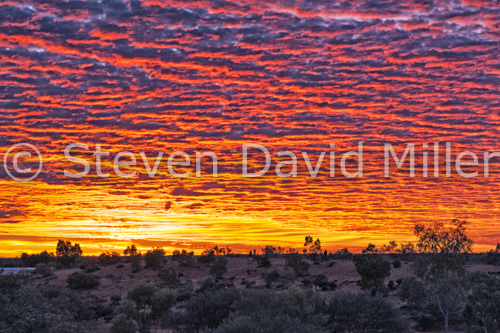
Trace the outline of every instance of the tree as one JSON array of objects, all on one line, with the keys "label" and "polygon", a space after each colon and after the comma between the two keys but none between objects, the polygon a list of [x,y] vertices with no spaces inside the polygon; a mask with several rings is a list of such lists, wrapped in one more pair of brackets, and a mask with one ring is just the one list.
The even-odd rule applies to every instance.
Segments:
[{"label": "tree", "polygon": [[127,246],[127,247],[123,252],[125,256],[133,256],[137,254],[138,252],[136,245],[132,244],[131,246]]},{"label": "tree", "polygon": [[83,254],[83,253],[78,243],[73,244],[69,241],[59,240],[56,249],[57,261],[66,267],[69,267],[77,261],[75,260]]},{"label": "tree", "polygon": [[275,255],[277,251],[276,247],[275,247],[271,245],[267,245],[265,248],[262,248],[262,251],[264,255],[269,256],[273,256]]},{"label": "tree", "polygon": [[384,284],[384,279],[390,275],[391,265],[388,261],[386,261],[380,256],[376,254],[370,254],[368,255],[358,255],[353,258],[357,271],[361,275],[360,285],[363,290],[370,290],[374,296],[377,292],[387,293],[386,287]]},{"label": "tree", "polygon": [[372,253],[370,254],[376,253],[379,251],[377,250],[375,245],[371,243],[370,242],[366,248],[362,250],[362,254],[368,254]]},{"label": "tree", "polygon": [[458,309],[457,305],[462,301],[462,292],[464,288],[463,282],[466,272],[465,267],[466,259],[465,254],[472,251],[473,242],[466,234],[465,220],[453,219],[448,227],[441,222],[436,222],[431,226],[427,227],[423,224],[417,224],[414,228],[414,233],[418,240],[417,246],[425,255],[421,255],[414,266],[416,276],[424,282],[429,297],[429,301],[438,306],[444,320],[445,331],[449,332],[449,321],[451,313]]},{"label": "tree", "polygon": [[396,241],[390,241],[388,245],[383,244],[381,250],[384,253],[390,253],[397,248],[398,245]]},{"label": "tree", "polygon": [[156,247],[151,250],[148,250],[144,257],[145,262],[146,266],[150,267],[154,270],[156,270],[160,269],[164,262],[164,258],[166,253],[164,249],[160,247]]},{"label": "tree", "polygon": [[322,252],[321,247],[321,242],[319,238],[315,241],[313,241],[313,237],[311,236],[306,236],[305,239],[304,247],[310,246],[309,247],[309,252],[312,253],[320,253]]},{"label": "tree", "polygon": [[149,332],[150,325],[149,318],[149,314],[152,303],[153,298],[158,290],[153,283],[141,281],[136,283],[127,293],[127,298],[131,301],[135,303],[136,310],[138,314],[139,319],[138,324],[139,323],[141,327],[141,331]]},{"label": "tree", "polygon": [[57,256],[70,255],[76,255],[81,256],[83,253],[78,242],[73,245],[70,241],[67,241],[59,240],[56,248],[56,252]]}]

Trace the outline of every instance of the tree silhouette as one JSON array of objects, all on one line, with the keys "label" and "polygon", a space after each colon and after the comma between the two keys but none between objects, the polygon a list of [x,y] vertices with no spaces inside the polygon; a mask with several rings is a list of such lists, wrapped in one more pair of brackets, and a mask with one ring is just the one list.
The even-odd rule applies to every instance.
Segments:
[{"label": "tree silhouette", "polygon": [[414,228],[414,232],[418,239],[417,248],[428,255],[420,255],[414,267],[415,273],[425,285],[427,290],[427,295],[431,302],[438,306],[441,313],[444,319],[445,331],[449,332],[449,319],[451,314],[462,300],[462,292],[464,288],[463,282],[463,278],[466,273],[465,266],[465,254],[472,251],[473,241],[467,236],[465,227],[466,221],[457,219],[453,219],[448,227],[443,222],[437,222],[427,228],[424,224],[417,224]]}]

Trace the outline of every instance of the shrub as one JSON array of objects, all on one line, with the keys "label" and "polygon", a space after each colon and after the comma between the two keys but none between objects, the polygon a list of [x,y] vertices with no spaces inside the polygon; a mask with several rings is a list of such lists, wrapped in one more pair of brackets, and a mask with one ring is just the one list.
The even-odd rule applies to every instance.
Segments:
[{"label": "shrub", "polygon": [[177,273],[174,268],[167,268],[169,269],[164,269],[159,272],[158,276],[166,285],[170,286],[174,286],[178,284],[179,280],[177,276]]},{"label": "shrub", "polygon": [[410,331],[408,322],[401,315],[397,308],[388,300],[384,298],[379,294],[372,298],[368,292],[360,292],[356,294],[347,292],[336,292],[333,298],[327,302],[321,304],[321,311],[329,316],[328,321],[328,326],[335,332],[374,332],[401,333]]},{"label": "shrub", "polygon": [[356,268],[361,277],[360,285],[363,290],[371,290],[373,295],[378,292],[387,293],[384,283],[385,278],[389,276],[390,272],[391,266],[389,262],[384,260],[381,256],[374,254],[370,254],[366,255],[358,255],[353,258]]},{"label": "shrub", "polygon": [[203,263],[207,263],[215,261],[216,256],[215,255],[215,251],[212,249],[205,249],[202,253],[198,258],[198,262]]},{"label": "shrub", "polygon": [[306,276],[308,273],[310,265],[309,264],[307,261],[302,260],[300,261],[291,268],[293,268],[296,275],[300,277],[301,276]]},{"label": "shrub", "polygon": [[195,263],[194,258],[194,252],[187,252],[186,250],[182,250],[179,256],[178,257],[178,261],[180,266],[191,266]]},{"label": "shrub", "polygon": [[199,292],[203,292],[206,290],[214,290],[218,288],[219,286],[215,281],[213,277],[211,276],[206,276],[200,283],[200,288],[196,291]]},{"label": "shrub", "polygon": [[231,311],[231,307],[235,301],[240,298],[239,292],[234,289],[218,289],[220,290],[209,291],[205,291],[202,293],[196,294],[186,301],[185,308],[185,324],[196,332],[203,328],[214,328],[220,325],[224,319],[228,317]]},{"label": "shrub", "polygon": [[164,249],[160,247],[157,247],[147,251],[147,252],[144,256],[145,263],[147,267],[151,267],[154,271],[160,269],[164,262],[165,253],[166,253]]},{"label": "shrub", "polygon": [[21,258],[21,262],[24,267],[37,267],[35,266],[41,263],[46,264],[47,264],[56,260],[53,254],[50,254],[46,251],[44,251],[39,254],[32,254],[22,253]]},{"label": "shrub", "polygon": [[495,276],[491,276],[484,273],[476,272],[471,275],[471,281],[473,284],[472,293],[468,296],[467,301],[463,310],[462,315],[466,322],[470,332],[500,332],[500,321],[498,320],[500,317],[500,278]]},{"label": "shrub", "polygon": [[103,266],[111,265],[115,265],[121,262],[123,260],[122,259],[119,253],[115,252],[110,252],[112,253],[106,252],[102,252],[104,253],[101,253],[98,259],[100,265]]},{"label": "shrub", "polygon": [[211,265],[210,270],[210,274],[216,278],[217,279],[219,279],[223,277],[223,276],[227,271],[226,265],[227,263],[227,259],[223,258],[218,259]]},{"label": "shrub", "polygon": [[285,264],[288,266],[293,268],[296,275],[299,277],[307,275],[309,270],[309,266],[310,266],[308,262],[303,260],[301,255],[297,253],[291,253],[286,255],[285,260]]},{"label": "shrub", "polygon": [[219,333],[238,333],[242,332],[249,333],[271,332],[276,333],[325,333],[329,331],[320,328],[310,323],[303,323],[297,318],[293,318],[285,314],[280,314],[274,317],[264,313],[257,316],[244,315],[235,317],[225,322],[216,329],[208,332]]},{"label": "shrub", "polygon": [[335,260],[348,259],[348,260],[352,259],[353,255],[352,252],[351,254],[347,248],[343,248],[345,249],[338,250],[333,253],[334,254],[329,255],[329,258]]},{"label": "shrub", "polygon": [[61,323],[56,325],[50,329],[49,333],[69,333],[67,332],[76,333],[86,333],[91,332],[84,326],[86,325],[82,323],[68,322],[63,322]]},{"label": "shrub", "polygon": [[[13,297],[14,294],[20,289],[22,284],[21,280],[17,275],[11,274],[6,274],[4,275],[0,274],[0,290],[0,295],[5,295]],[[0,268],[0,273],[1,273],[2,270]]]},{"label": "shrub", "polygon": [[153,297],[157,289],[153,283],[143,282],[145,281],[140,281],[135,284],[127,293],[127,298],[132,301],[136,304],[137,309],[142,310],[146,308],[146,306],[150,305]]},{"label": "shrub", "polygon": [[110,296],[111,304],[116,305],[118,305],[122,299],[122,298],[121,294],[115,294]]},{"label": "shrub", "polygon": [[278,272],[279,271],[274,270],[273,271],[265,275],[265,279],[267,288],[271,288],[272,283],[276,282],[278,281],[280,276]]},{"label": "shrub", "polygon": [[132,273],[136,273],[140,271],[141,267],[142,256],[141,254],[138,254],[130,256],[131,267]]},{"label": "shrub", "polygon": [[74,289],[91,289],[95,288],[100,285],[99,279],[98,277],[91,274],[81,273],[74,273],[68,276],[66,281],[68,285],[69,288]]},{"label": "shrub", "polygon": [[124,314],[120,314],[114,318],[109,332],[112,333],[135,333],[139,330],[139,326],[136,322],[136,321],[131,318],[129,318]]},{"label": "shrub", "polygon": [[[297,287],[292,285],[286,292],[279,293],[269,290],[251,290],[244,292],[241,298],[234,303],[233,308],[234,310],[229,320],[225,322],[228,323],[239,317],[249,317],[258,325],[254,328],[242,332],[253,332],[257,333],[264,332],[273,332],[276,328],[280,332],[287,332],[291,329],[288,325],[281,329],[273,326],[272,322],[278,322],[282,323],[284,321],[275,319],[283,316],[289,317],[300,329],[304,323],[318,322],[325,323],[324,315],[320,314],[315,317],[314,308],[304,291]],[[318,326],[313,332],[324,332]],[[265,325],[272,325],[273,330],[268,330]],[[228,327],[224,324],[220,327]],[[312,331],[306,330],[307,333]],[[236,332],[232,330],[229,332]]]},{"label": "shrub", "polygon": [[99,266],[95,265],[88,265],[90,266],[86,266],[84,270],[87,273],[92,273],[100,270]]},{"label": "shrub", "polygon": [[165,289],[161,289],[155,293],[151,300],[151,315],[153,319],[158,319],[167,314],[174,305],[176,301],[177,297],[177,293],[175,290]]},{"label": "shrub", "polygon": [[49,276],[53,274],[53,267],[43,263],[40,263],[36,265],[34,272],[36,274],[44,276]]},{"label": "shrub", "polygon": [[257,256],[256,259],[259,267],[267,268],[271,266],[271,263],[268,257],[266,256]]},{"label": "shrub", "polygon": [[394,260],[392,264],[394,268],[397,268],[401,267],[402,264],[401,263],[399,260]]},{"label": "shrub", "polygon": [[323,274],[319,274],[314,277],[313,284],[316,286],[321,287],[329,285],[329,282],[327,277]]}]

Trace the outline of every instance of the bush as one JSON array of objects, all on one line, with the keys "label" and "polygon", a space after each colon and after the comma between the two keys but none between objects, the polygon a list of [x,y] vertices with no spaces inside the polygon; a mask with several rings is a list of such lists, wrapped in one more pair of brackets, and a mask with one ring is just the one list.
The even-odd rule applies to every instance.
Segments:
[{"label": "bush", "polygon": [[194,260],[194,252],[187,252],[186,250],[182,250],[177,260],[178,260],[180,266],[190,266],[194,265],[195,261]]},{"label": "bush", "polygon": [[219,279],[223,277],[223,275],[227,272],[226,263],[227,265],[227,260],[224,258],[219,259],[219,258],[211,265],[210,270],[210,274],[216,278],[217,279]]},{"label": "bush", "polygon": [[[326,322],[326,316],[320,314],[316,315],[313,307],[305,292],[298,287],[292,286],[285,292],[279,293],[269,290],[250,290],[243,293],[241,299],[235,302],[233,306],[234,310],[230,317],[216,332],[254,332],[258,333],[263,332],[325,332],[325,330],[316,325],[310,324],[313,323],[323,326]],[[244,317],[251,318],[243,321],[246,323],[254,322],[253,328],[241,323]],[[296,326],[296,330],[287,323],[291,321]],[[278,323],[285,326],[280,328],[274,325]],[[318,303],[323,303],[319,299]]]},{"label": "bush", "polygon": [[265,275],[266,286],[267,288],[271,288],[272,283],[276,282],[278,281],[280,276],[278,272],[279,271],[274,270],[273,271]]},{"label": "bush", "polygon": [[346,259],[350,260],[353,256],[353,254],[349,252],[350,251],[346,248],[339,250],[334,252],[334,253],[329,255],[329,259],[337,260]]},{"label": "bush", "polygon": [[384,284],[385,278],[389,276],[391,267],[390,263],[377,254],[370,254],[366,255],[358,255],[353,258],[356,268],[361,277],[360,285],[363,290],[371,290],[373,295],[380,292],[387,294],[387,290]]},{"label": "bush", "polygon": [[90,332],[85,326],[83,323],[65,322],[58,324],[53,327],[49,330],[49,333],[69,333],[67,332],[76,333],[86,333]]},{"label": "bush", "polygon": [[209,263],[215,261],[216,257],[215,255],[215,251],[212,249],[205,249],[202,253],[198,258],[198,262],[203,263]]},{"label": "bush", "polygon": [[203,328],[215,328],[221,324],[223,320],[229,316],[233,303],[240,298],[239,292],[234,289],[218,289],[220,290],[209,291],[205,291],[202,293],[196,294],[186,301],[185,308],[185,324],[194,331],[198,331]]},{"label": "bush", "polygon": [[98,261],[101,266],[114,265],[118,264],[123,260],[118,252],[110,252],[112,253],[106,252],[102,252],[104,253],[101,253],[98,259]]},{"label": "bush", "polygon": [[68,276],[66,281],[70,289],[91,289],[95,288],[100,285],[99,279],[98,277],[91,274],[81,273],[74,273]]},{"label": "bush", "polygon": [[53,274],[53,269],[56,267],[50,267],[52,266],[42,263],[40,263],[36,265],[34,272],[34,274],[36,274],[44,276],[49,276]]},{"label": "bush", "polygon": [[243,332],[248,333],[259,333],[263,332],[284,333],[325,333],[329,331],[320,328],[310,323],[303,323],[297,318],[292,318],[288,315],[284,314],[279,314],[274,317],[264,313],[257,316],[244,315],[235,317],[225,322],[216,329],[208,332],[219,333],[239,333]]},{"label": "bush", "polygon": [[370,294],[366,292],[360,292],[356,294],[347,292],[336,292],[333,298],[326,303],[322,303],[321,311],[329,316],[328,321],[328,326],[335,332],[374,332],[401,333],[410,331],[408,322],[406,320],[394,306],[390,301],[384,298],[380,294],[370,298]]},{"label": "bush", "polygon": [[271,266],[271,263],[268,257],[266,256],[257,256],[255,260],[257,261],[259,267],[267,268]]},{"label": "bush", "polygon": [[92,273],[100,270],[99,266],[95,265],[89,265],[84,268],[84,271],[87,273]]},{"label": "bush", "polygon": [[114,318],[109,332],[112,333],[135,333],[139,330],[139,326],[136,322],[136,321],[131,318],[129,318],[124,314],[120,314]]},{"label": "bush", "polygon": [[320,275],[316,275],[313,281],[313,283],[315,286],[322,287],[329,285],[329,282],[327,277],[323,274],[318,274]]},{"label": "bush", "polygon": [[178,284],[179,280],[177,276],[177,273],[174,268],[167,268],[169,269],[165,269],[161,270],[158,274],[158,277],[168,286],[174,286]]},{"label": "bush", "polygon": [[466,322],[470,332],[500,332],[500,277],[492,276],[484,273],[476,272],[471,274],[471,281],[473,285],[472,292],[468,297],[466,304],[463,310],[462,315]]},{"label": "bush", "polygon": [[174,305],[176,301],[177,297],[177,293],[175,290],[165,289],[161,289],[155,293],[151,300],[151,315],[153,319],[158,319],[162,318],[166,314],[167,314]]},{"label": "bush", "polygon": [[46,264],[50,262],[54,262],[56,257],[52,254],[50,254],[46,251],[44,251],[39,254],[32,254],[30,255],[26,253],[22,253],[21,258],[21,262],[24,268],[25,267],[37,267],[35,266],[41,263]]},{"label": "bush", "polygon": [[144,255],[144,259],[146,266],[151,268],[154,270],[159,270],[164,263],[165,252],[166,253],[164,249],[160,247],[158,247],[151,250],[148,250],[146,254]]},{"label": "bush", "polygon": [[[17,275],[11,274],[0,275],[0,296],[3,295],[13,297],[16,292],[21,288],[22,285],[22,281]],[[0,272],[1,274],[1,269]]]},{"label": "bush", "polygon": [[141,267],[142,255],[140,254],[135,254],[137,255],[132,255],[130,256],[131,268],[132,273],[136,273],[140,271]]},{"label": "bush", "polygon": [[300,254],[296,253],[290,253],[292,254],[287,254],[285,258],[285,262],[286,266],[292,267],[294,270],[295,274],[299,277],[307,275],[309,270],[310,264],[306,261],[302,260],[302,256]]},{"label": "bush", "polygon": [[401,267],[402,264],[401,263],[399,260],[394,260],[392,264],[394,268],[397,268]]},{"label": "bush", "polygon": [[219,285],[217,284],[212,276],[206,276],[200,283],[200,289],[197,290],[197,292],[203,292],[206,290],[213,290],[218,289]]},{"label": "bush", "polygon": [[135,284],[127,293],[127,298],[135,303],[138,310],[146,309],[146,306],[150,305],[153,297],[157,289],[153,283],[143,282],[145,281],[140,281]]},{"label": "bush", "polygon": [[310,266],[308,262],[303,260],[302,260],[292,267],[293,268],[296,275],[299,276],[299,277],[308,275]]}]

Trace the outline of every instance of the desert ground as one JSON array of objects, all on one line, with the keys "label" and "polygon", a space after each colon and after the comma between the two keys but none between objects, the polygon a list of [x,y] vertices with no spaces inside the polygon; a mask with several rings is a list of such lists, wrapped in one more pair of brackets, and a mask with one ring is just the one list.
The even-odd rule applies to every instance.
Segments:
[{"label": "desert ground", "polygon": [[[258,267],[257,263],[249,257],[228,257],[227,272],[219,282],[233,283],[235,288],[241,289],[248,288],[266,288],[263,275],[273,270],[277,270],[280,276],[279,281],[273,283],[272,288],[283,290],[294,284],[311,289],[303,280],[322,274],[326,275],[329,281],[335,281],[338,287],[333,291],[329,290],[325,291],[321,290],[315,291],[326,295],[341,290],[355,292],[361,289],[356,283],[360,278],[352,260],[336,260],[327,264],[311,264],[308,276],[300,278],[296,277],[293,270],[285,265],[285,258],[271,258],[271,266],[266,268]],[[162,281],[158,277],[158,271],[143,266],[139,272],[133,273],[129,262],[125,262],[117,265],[99,266],[101,269],[92,273],[100,278],[100,284],[96,289],[79,291],[82,297],[107,307],[115,308],[119,305],[111,301],[111,296],[121,295],[122,302],[127,299],[127,291],[136,283],[140,281],[152,282],[161,286]],[[164,268],[175,268],[181,284],[187,284],[192,283],[194,291],[199,288],[200,282],[209,275],[210,265],[197,262],[191,266],[181,266],[177,262],[168,257],[165,261]],[[66,286],[66,278],[74,272],[82,272],[81,268],[74,268],[54,271],[54,275],[47,277],[36,275],[30,276],[26,281],[26,286],[36,287],[46,285]],[[402,261],[401,267],[397,268],[392,267],[390,276],[386,278],[385,283],[412,275],[411,262]],[[488,273],[500,274],[500,268],[488,265],[470,265],[466,267],[471,272],[477,270]],[[111,325],[102,318],[95,322],[94,328],[96,333],[106,333]],[[404,306],[404,302],[396,295],[397,289],[391,291],[388,297],[396,306]],[[166,330],[159,332],[171,332]]]}]

